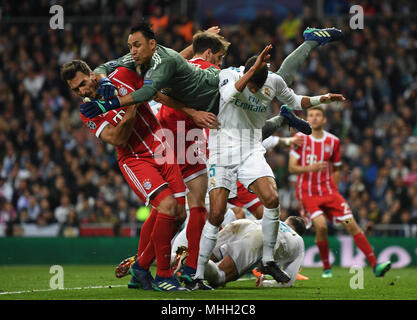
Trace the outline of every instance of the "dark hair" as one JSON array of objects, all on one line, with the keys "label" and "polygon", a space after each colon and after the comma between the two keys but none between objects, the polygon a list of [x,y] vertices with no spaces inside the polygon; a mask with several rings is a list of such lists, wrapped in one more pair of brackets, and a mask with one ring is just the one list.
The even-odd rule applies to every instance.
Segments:
[{"label": "dark hair", "polygon": [[[255,72],[249,81],[250,82],[254,83],[258,88],[261,88],[264,84],[267,78],[268,74],[268,68],[266,65],[265,67]],[[246,73],[255,63],[258,56],[253,56],[246,61],[245,66],[244,73]]]},{"label": "dark hair", "polygon": [[131,34],[138,32],[141,32],[144,37],[149,40],[152,39],[156,39],[155,34],[150,24],[146,22],[143,21],[136,25],[131,28],[130,33]]},{"label": "dark hair", "polygon": [[304,219],[298,216],[291,216],[287,218],[287,224],[290,224],[295,231],[296,231],[298,235],[302,236],[306,231],[306,227]]},{"label": "dark hair", "polygon": [[204,52],[208,49],[211,49],[212,53],[215,54],[222,50],[225,54],[231,42],[226,41],[223,37],[217,34],[208,32],[204,32],[200,31],[193,36],[193,40],[192,44],[194,53],[200,54]]},{"label": "dark hair", "polygon": [[90,68],[87,63],[81,60],[73,60],[71,61],[66,63],[61,67],[60,76],[61,74],[61,79],[66,82],[73,79],[78,71],[83,73],[87,75],[89,75],[92,70]]}]

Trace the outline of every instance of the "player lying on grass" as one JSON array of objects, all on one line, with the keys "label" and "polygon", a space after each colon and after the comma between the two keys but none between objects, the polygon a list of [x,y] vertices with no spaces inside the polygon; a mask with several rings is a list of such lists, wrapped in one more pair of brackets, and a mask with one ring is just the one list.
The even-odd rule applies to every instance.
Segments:
[{"label": "player lying on grass", "polygon": [[[263,244],[263,238],[261,222],[260,220],[239,219],[228,224],[219,232],[218,239],[209,261],[205,270],[205,278],[212,287],[224,286],[228,282],[236,280],[243,275],[249,272],[260,263],[262,258]],[[305,233],[305,227],[304,220],[299,217],[291,216],[284,222],[280,222],[280,229],[274,249],[274,261],[288,274],[289,278],[288,282],[264,281],[265,275],[262,274],[257,280],[257,286],[261,286],[266,283],[267,286],[285,287],[289,287],[293,285],[295,281],[304,257],[304,242],[301,236]],[[181,272],[181,266],[186,260],[186,243],[182,243],[180,238],[176,238],[173,245],[173,250],[177,250],[178,256],[172,255],[173,262],[177,258],[179,263],[177,271]]]},{"label": "player lying on grass", "polygon": [[296,195],[303,207],[299,214],[306,219],[308,227],[313,225],[316,233],[316,242],[323,265],[323,278],[332,278],[327,235],[327,221],[334,223],[342,223],[347,232],[352,236],[358,248],[363,252],[374,271],[375,276],[382,277],[391,268],[391,260],[378,264],[373,250],[364,233],[358,225],[347,202],[338,191],[338,185],[341,163],[340,139],[323,129],[327,121],[324,109],[320,106],[314,106],[307,111],[307,118],[314,132],[310,136],[299,134],[295,135],[303,138],[303,143],[291,150],[289,162],[289,172],[298,174]]},{"label": "player lying on grass", "polygon": [[[150,216],[142,228],[138,251],[140,258],[137,263],[141,265],[142,271],[140,277],[145,279],[142,284],[143,288],[151,291],[154,281],[154,289],[162,291],[185,290],[173,275],[170,266],[171,241],[185,219],[185,187],[179,167],[176,163],[158,163],[155,159],[159,158],[159,152],[172,152],[169,146],[157,135],[163,130],[147,103],[125,108],[120,108],[91,119],[86,119],[81,113],[81,118],[91,132],[104,141],[116,146],[118,164],[124,176],[130,187],[144,203],[152,205],[153,209]],[[97,96],[98,80],[95,75],[85,62],[79,60],[75,60],[63,65],[61,71],[61,77],[75,93],[82,97],[93,98]],[[125,95],[141,87],[143,81],[136,72],[120,67],[115,70],[109,77],[121,96]],[[157,270],[155,280],[149,271],[149,267],[157,255]],[[136,282],[136,274],[132,278],[131,282]]]}]

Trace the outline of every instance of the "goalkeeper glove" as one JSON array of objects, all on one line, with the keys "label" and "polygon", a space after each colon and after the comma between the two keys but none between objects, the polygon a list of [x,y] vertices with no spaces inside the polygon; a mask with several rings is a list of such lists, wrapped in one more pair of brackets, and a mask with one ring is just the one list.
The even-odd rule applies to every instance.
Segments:
[{"label": "goalkeeper glove", "polygon": [[117,88],[111,83],[110,79],[106,78],[102,78],[99,82],[99,86],[97,90],[95,91],[99,94],[106,100],[113,98],[115,96],[115,92],[117,92]]},{"label": "goalkeeper glove", "polygon": [[120,103],[118,98],[117,97],[113,97],[112,99],[104,101],[95,99],[93,99],[90,101],[83,103],[80,108],[81,113],[86,117],[91,118],[93,118],[101,114],[109,111],[115,109],[120,108]]}]

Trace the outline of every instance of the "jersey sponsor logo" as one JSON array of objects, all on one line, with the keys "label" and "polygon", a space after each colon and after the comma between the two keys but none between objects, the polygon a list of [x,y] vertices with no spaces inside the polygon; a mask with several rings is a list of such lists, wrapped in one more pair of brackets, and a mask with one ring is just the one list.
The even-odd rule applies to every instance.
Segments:
[{"label": "jersey sponsor logo", "polygon": [[220,86],[221,87],[225,86],[228,82],[228,79],[224,79]]},{"label": "jersey sponsor logo", "polygon": [[96,129],[96,123],[92,121],[88,121],[86,124],[88,128],[92,130]]},{"label": "jersey sponsor logo", "polygon": [[120,96],[124,96],[127,95],[128,91],[126,87],[125,89],[125,87],[121,86],[118,91]]}]

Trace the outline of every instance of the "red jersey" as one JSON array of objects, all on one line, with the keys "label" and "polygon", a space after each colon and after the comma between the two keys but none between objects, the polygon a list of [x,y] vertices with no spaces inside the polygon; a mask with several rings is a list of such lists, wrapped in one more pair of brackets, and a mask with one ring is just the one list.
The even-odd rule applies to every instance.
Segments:
[{"label": "red jersey", "polygon": [[[157,149],[159,153],[166,148],[161,139],[161,127],[158,121],[147,103],[143,103],[137,108],[137,112],[132,133],[125,148],[116,148],[118,157],[118,161],[122,161],[132,156],[137,159],[142,157],[153,158]],[[143,79],[135,72],[123,67],[119,67],[114,72],[109,75],[109,79],[117,88],[119,96],[124,96],[142,87],[143,83]],[[114,110],[111,110],[92,119],[84,117],[80,112],[81,119],[94,134],[99,137],[103,129],[108,125],[117,126],[125,114],[127,107],[122,107]]]},{"label": "red jersey", "polygon": [[324,136],[320,139],[316,139],[311,135],[305,135],[301,133],[297,133],[296,135],[304,137],[304,141],[302,146],[296,147],[291,150],[290,154],[298,159],[298,164],[302,166],[307,166],[319,162],[328,162],[329,164],[324,171],[310,172],[298,175],[296,193],[298,199],[305,197],[331,195],[338,192],[337,188],[335,185],[331,174],[332,166],[341,166],[340,140],[334,135],[324,130]]}]

